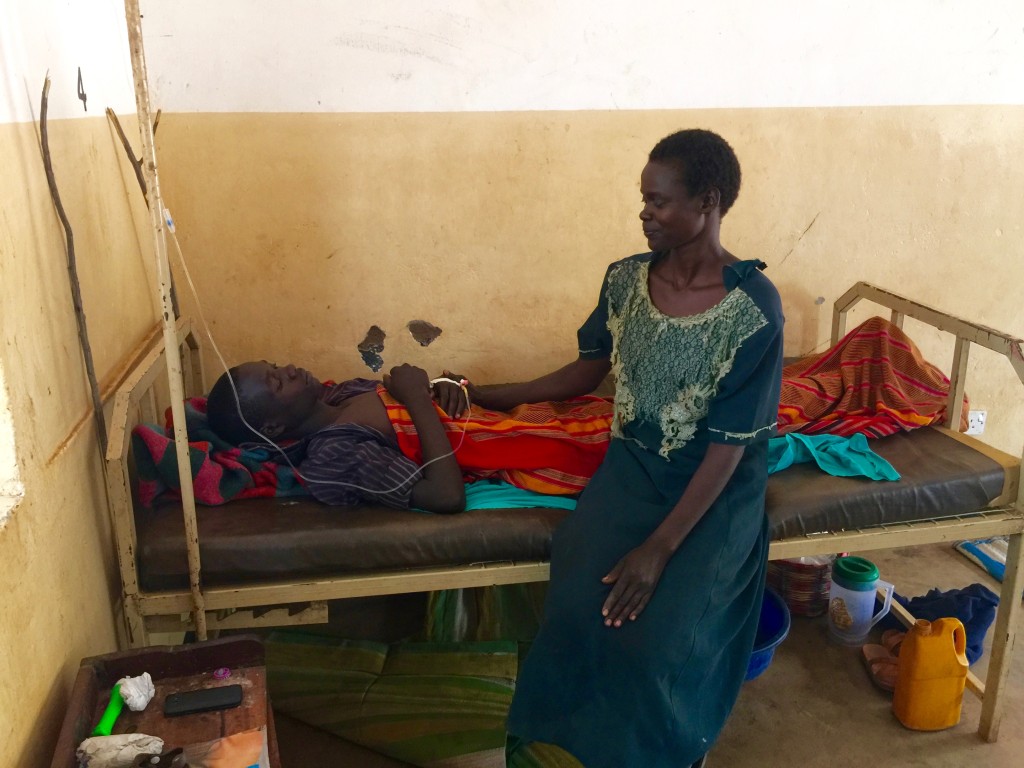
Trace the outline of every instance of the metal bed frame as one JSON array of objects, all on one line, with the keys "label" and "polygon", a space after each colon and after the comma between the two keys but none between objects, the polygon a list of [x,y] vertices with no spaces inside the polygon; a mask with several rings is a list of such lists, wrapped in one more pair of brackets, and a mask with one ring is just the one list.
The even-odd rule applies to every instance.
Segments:
[{"label": "metal bed frame", "polygon": [[[548,580],[549,564],[543,561],[474,564],[203,589],[194,505],[183,504],[190,574],[192,588],[148,593],[140,588],[136,558],[137,542],[132,491],[131,428],[140,421],[159,422],[157,389],[168,361],[161,341],[129,372],[114,398],[106,465],[106,478],[122,588],[123,646],[146,646],[150,632],[195,629],[202,640],[208,630],[327,622],[327,600],[356,597],[531,582]],[[1006,356],[1024,385],[1024,357],[1021,340],[912,301],[863,282],[854,286],[835,303],[832,327],[833,345],[844,335],[848,311],[863,299],[890,309],[892,322],[901,327],[906,316],[956,336],[946,432],[999,460],[1005,471],[1004,493],[980,513],[852,530],[822,532],[771,541],[769,559],[850,551],[859,552],[1005,535],[1009,537],[1008,557],[986,681],[969,676],[968,688],[982,700],[979,734],[988,741],[996,741],[1002,714],[1002,691],[1007,682],[1024,587],[1024,494],[1020,486],[1020,461],[1006,461],[1006,455],[949,428],[960,421],[970,345],[976,344]],[[178,350],[187,395],[205,393],[199,346],[190,320],[177,323]],[[894,604],[894,611],[908,627],[914,618]]]}]

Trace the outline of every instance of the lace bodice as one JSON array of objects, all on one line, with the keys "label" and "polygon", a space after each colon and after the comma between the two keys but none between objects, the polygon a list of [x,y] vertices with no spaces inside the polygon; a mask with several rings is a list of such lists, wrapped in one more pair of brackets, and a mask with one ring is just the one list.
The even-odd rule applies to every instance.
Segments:
[{"label": "lace bodice", "polygon": [[649,261],[627,261],[619,263],[608,275],[608,325],[613,341],[611,360],[616,382],[616,416],[612,427],[614,436],[629,438],[629,424],[644,422],[658,425],[663,438],[657,452],[664,458],[693,438],[699,421],[708,415],[709,404],[718,391],[718,384],[731,369],[736,353],[743,341],[765,325],[767,320],[752,299],[742,290],[730,290],[722,302],[694,316],[674,317],[663,314],[651,301],[648,287]]}]

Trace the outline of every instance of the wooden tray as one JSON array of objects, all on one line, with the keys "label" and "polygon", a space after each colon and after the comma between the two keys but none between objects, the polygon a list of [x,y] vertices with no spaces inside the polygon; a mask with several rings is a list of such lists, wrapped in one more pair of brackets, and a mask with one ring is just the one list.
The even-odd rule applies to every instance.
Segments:
[{"label": "wooden tray", "polygon": [[[121,678],[148,672],[154,681],[156,695],[143,712],[132,712],[126,705],[114,726],[113,733],[143,733],[164,739],[166,751],[179,746],[208,741],[237,732],[266,726],[271,768],[280,768],[273,718],[266,691],[266,676],[263,645],[255,636],[233,636],[227,638],[180,646],[159,646],[132,650],[84,659],[81,663],[50,768],[77,768],[76,749],[98,723],[108,703],[113,685]],[[163,700],[168,693],[193,690],[237,683],[243,687],[243,702],[238,708],[169,718],[163,717]],[[231,676],[217,680],[213,674],[218,668],[228,668]]]}]

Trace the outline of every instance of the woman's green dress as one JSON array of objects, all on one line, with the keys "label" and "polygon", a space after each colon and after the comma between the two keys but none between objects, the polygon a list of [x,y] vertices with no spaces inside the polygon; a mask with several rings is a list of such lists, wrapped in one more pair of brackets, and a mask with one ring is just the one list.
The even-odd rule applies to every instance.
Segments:
[{"label": "woman's green dress", "polygon": [[[662,314],[649,299],[648,271],[657,254],[646,253],[616,262],[607,271],[598,306],[578,333],[582,358],[610,357],[616,381],[616,416],[609,453],[572,512],[556,531],[552,543],[551,576],[543,624],[524,662],[509,715],[508,731],[519,740],[557,743],[589,768],[681,768],[700,758],[714,743],[739,693],[755,637],[763,588],[768,541],[764,502],[767,477],[767,442],[776,426],[782,361],[782,312],[777,290],[759,271],[760,261],[738,262],[723,269],[727,295],[719,304],[696,316],[672,317]],[[626,553],[643,543],[675,506],[712,442],[747,446],[732,479],[667,564],[652,599],[638,619],[617,628],[605,627],[600,610],[611,588],[600,581]]]}]

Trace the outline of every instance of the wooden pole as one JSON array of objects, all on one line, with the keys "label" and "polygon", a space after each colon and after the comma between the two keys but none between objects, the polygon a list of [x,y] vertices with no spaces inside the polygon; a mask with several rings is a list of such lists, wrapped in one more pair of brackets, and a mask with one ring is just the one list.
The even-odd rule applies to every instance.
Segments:
[{"label": "wooden pole", "polygon": [[[117,116],[109,106],[105,111],[109,121],[113,125],[120,140],[140,186],[147,208],[149,204],[148,195],[145,179],[142,168],[142,158],[137,158],[124,132]],[[180,318],[180,314],[173,274],[171,274],[171,283],[170,288],[171,300],[174,311],[174,316],[176,320]],[[153,130],[154,138],[162,111],[158,110],[153,122]]]},{"label": "wooden pole", "polygon": [[159,298],[176,448],[188,559],[190,587],[197,638],[204,641],[207,635],[205,602],[200,580],[201,570],[195,504],[184,409],[184,393],[181,362],[174,320],[174,312],[171,296],[171,277],[167,254],[164,210],[158,179],[153,127],[138,0],[125,0],[125,7],[142,149],[143,172],[149,194],[149,213],[152,226],[157,266],[155,288]]},{"label": "wooden pole", "polygon": [[67,264],[72,301],[89,385],[99,441],[104,455],[107,448],[107,434],[102,404],[87,327],[86,319],[78,274],[73,231],[61,201],[53,170],[51,153],[49,148],[47,119],[50,78],[47,71],[41,97],[40,116],[40,137],[45,173],[49,189],[57,214],[65,232]]}]

